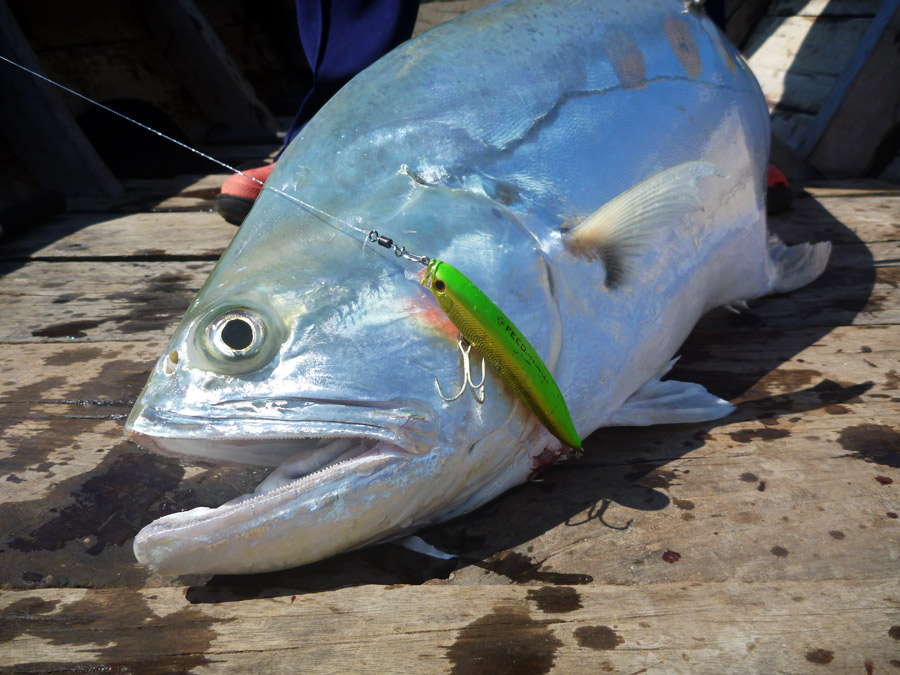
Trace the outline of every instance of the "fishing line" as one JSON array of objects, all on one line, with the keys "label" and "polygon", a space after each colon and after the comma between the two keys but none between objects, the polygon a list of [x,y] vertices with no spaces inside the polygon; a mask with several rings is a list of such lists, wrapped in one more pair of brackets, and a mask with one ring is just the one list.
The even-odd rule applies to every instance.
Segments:
[{"label": "fishing line", "polygon": [[74,90],[18,63],[0,54],[0,59],[50,84],[144,129],[218,165],[234,173],[249,179],[261,186],[261,188],[279,194],[318,218],[328,225],[337,229],[336,222],[368,236],[370,231],[360,228],[275,187],[269,186],[263,182],[214,157],[184,143],[113,109]]}]

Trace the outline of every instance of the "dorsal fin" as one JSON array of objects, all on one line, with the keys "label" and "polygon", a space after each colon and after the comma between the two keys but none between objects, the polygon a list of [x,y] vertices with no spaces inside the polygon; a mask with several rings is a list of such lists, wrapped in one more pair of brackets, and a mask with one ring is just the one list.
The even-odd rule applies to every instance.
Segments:
[{"label": "dorsal fin", "polygon": [[696,180],[710,175],[727,176],[724,171],[712,163],[701,161],[691,161],[659,172],[614,198],[566,233],[565,239],[570,248],[581,254],[602,260],[607,270],[607,285],[615,286],[627,279],[635,261],[644,252],[657,231],[686,213],[704,209]]}]

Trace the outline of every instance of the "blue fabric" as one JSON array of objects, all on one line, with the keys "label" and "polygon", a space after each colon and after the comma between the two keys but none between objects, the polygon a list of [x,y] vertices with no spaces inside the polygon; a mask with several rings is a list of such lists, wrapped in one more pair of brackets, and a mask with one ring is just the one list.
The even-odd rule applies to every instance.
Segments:
[{"label": "blue fabric", "polygon": [[419,0],[296,0],[299,33],[305,54],[313,73],[313,82],[285,138],[286,146],[330,97],[359,72],[398,45],[411,37],[419,6]]}]

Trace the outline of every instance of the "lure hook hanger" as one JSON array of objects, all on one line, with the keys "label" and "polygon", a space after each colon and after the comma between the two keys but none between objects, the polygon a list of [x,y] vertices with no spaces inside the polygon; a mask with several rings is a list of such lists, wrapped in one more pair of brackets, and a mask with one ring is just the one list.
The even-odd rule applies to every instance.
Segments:
[{"label": "lure hook hanger", "polygon": [[458,391],[454,396],[450,397],[445,396],[439,383],[435,376],[435,385],[441,399],[445,402],[451,402],[459,399],[471,385],[472,395],[479,404],[483,404],[485,400],[484,387],[486,374],[484,357],[482,357],[481,372],[481,377],[480,382],[476,383],[473,381],[470,357],[472,346],[461,334],[457,339],[457,344],[463,359],[463,382]]}]

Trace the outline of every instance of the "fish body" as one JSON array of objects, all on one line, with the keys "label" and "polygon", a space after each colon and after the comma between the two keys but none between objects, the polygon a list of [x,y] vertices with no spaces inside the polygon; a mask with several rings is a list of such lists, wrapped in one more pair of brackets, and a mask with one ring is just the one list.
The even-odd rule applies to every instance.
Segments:
[{"label": "fish body", "polygon": [[141,530],[134,543],[138,560],[165,574],[258,572],[290,567],[404,534],[477,508],[569,451],[489,367],[482,404],[469,395],[447,402],[433,384],[461,381],[457,329],[422,282],[423,266],[368,243],[365,234],[376,229],[418,254],[447,261],[504,312],[537,353],[567,403],[576,439],[606,425],[707,421],[728,413],[732,407],[693,384],[660,380],[699,316],[714,307],[795,288],[817,277],[828,258],[827,245],[784,247],[766,232],[764,198],[769,132],[767,107],[757,83],[740,57],[705,16],[688,11],[676,0],[515,0],[463,16],[404,44],[359,75],[322,108],[281,157],[267,184],[312,206],[307,210],[274,191],[265,191],[185,315],[125,424],[129,437],[148,449],[209,460],[239,462],[274,468],[255,493],[215,509],[199,508],[161,518]]}]

